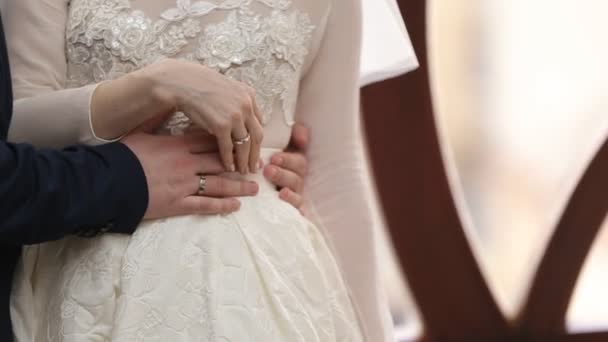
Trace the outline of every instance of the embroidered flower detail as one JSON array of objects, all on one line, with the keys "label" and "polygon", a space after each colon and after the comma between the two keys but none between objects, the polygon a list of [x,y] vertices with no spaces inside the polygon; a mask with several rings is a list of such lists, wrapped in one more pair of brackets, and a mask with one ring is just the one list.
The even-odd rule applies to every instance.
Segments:
[{"label": "embroidered flower detail", "polygon": [[[314,28],[308,15],[297,10],[289,11],[293,0],[176,0],[176,7],[163,12],[158,20],[153,21],[141,12],[130,8],[130,0],[71,0],[67,32],[68,82],[69,86],[79,86],[116,78],[167,57],[182,59],[202,63],[228,76],[248,84],[256,89],[257,103],[264,115],[264,123],[268,122],[273,112],[282,110],[287,124],[292,124],[298,92],[299,78]],[[177,113],[164,126],[173,134],[182,134],[192,124],[184,113]],[[202,29],[199,17],[221,9],[227,14],[223,20]],[[254,1],[271,8],[268,15],[260,15],[251,8]],[[184,51],[193,40],[199,44],[191,50]]]},{"label": "embroidered flower detail", "polygon": [[61,305],[61,310],[60,308],[62,318],[71,318],[75,316],[76,311],[78,307],[78,304],[74,301],[70,299],[66,299],[68,300],[63,301]]},{"label": "embroidered flower detail", "polygon": [[87,16],[90,12],[89,8],[82,6],[72,6],[70,9],[70,20],[67,25],[68,41],[71,43],[75,43],[78,38],[82,35],[86,33],[87,27],[85,24],[85,20]]},{"label": "embroidered flower detail", "polygon": [[201,32],[200,21],[198,20],[190,19],[186,19],[182,25],[182,30],[185,37],[190,38],[194,38]]},{"label": "embroidered flower detail", "polygon": [[173,135],[183,135],[185,131],[191,124],[191,120],[182,112],[177,112],[172,115],[168,121],[163,125],[163,128],[168,130]]},{"label": "embroidered flower detail", "polygon": [[271,58],[269,59],[261,59],[246,67],[234,68],[227,71],[226,76],[247,84],[256,90],[256,102],[260,110],[263,114],[262,123],[265,124],[270,120],[270,113],[273,112],[276,102],[281,94],[285,93],[287,86],[291,84],[290,79],[299,79],[294,71],[287,63],[280,63]]},{"label": "embroidered flower detail", "polygon": [[86,47],[82,46],[75,46],[77,47],[72,47],[68,49],[69,58],[75,63],[82,64],[86,62],[91,56],[91,55]]},{"label": "embroidered flower detail", "polygon": [[209,2],[203,1],[199,1],[192,3],[191,0],[177,0],[177,7],[169,9],[161,14],[162,18],[169,21],[179,21],[191,16],[201,16],[207,14],[217,8],[217,5]]},{"label": "embroidered flower detail", "polygon": [[271,50],[277,58],[282,59],[288,62],[296,69],[303,64],[304,59],[308,52],[307,43],[310,39],[314,27],[310,22],[310,18],[306,15],[294,12],[288,15],[278,11],[274,11],[264,24],[264,28],[268,33],[267,42]]},{"label": "embroidered flower detail", "polygon": [[110,49],[114,55],[118,56],[124,61],[131,61],[135,63],[144,58],[146,51],[146,46],[151,42],[154,37],[152,33],[152,24],[150,19],[145,17],[144,13],[140,11],[134,11],[131,13],[116,16],[109,24],[110,29],[104,30],[104,38],[106,47]]},{"label": "embroidered flower detail", "polygon": [[265,4],[271,8],[276,9],[284,10],[288,9],[291,5],[292,1],[290,0],[257,0],[257,1]]},{"label": "embroidered flower detail", "polygon": [[209,67],[222,70],[227,69],[233,64],[239,65],[250,59],[248,52],[249,41],[247,36],[240,27],[236,12],[231,12],[226,21],[216,25],[211,25],[206,28],[205,33],[200,40],[201,45],[197,53],[198,58],[204,60],[204,63]]},{"label": "embroidered flower detail", "polygon": [[217,7],[225,10],[230,9],[236,9],[241,7],[246,3],[250,2],[252,0],[225,0],[220,4]]}]

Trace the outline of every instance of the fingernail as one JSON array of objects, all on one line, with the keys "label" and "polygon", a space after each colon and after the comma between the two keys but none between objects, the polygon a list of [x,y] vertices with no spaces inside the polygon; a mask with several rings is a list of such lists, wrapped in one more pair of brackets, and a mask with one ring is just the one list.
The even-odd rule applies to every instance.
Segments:
[{"label": "fingernail", "polygon": [[258,193],[259,189],[259,187],[257,183],[252,181],[253,182],[249,182],[250,186],[249,187],[250,193],[254,195]]},{"label": "fingernail", "polygon": [[258,171],[264,167],[264,164],[262,160],[260,158],[257,163],[254,167],[253,169],[253,173],[257,173]]},{"label": "fingernail", "polygon": [[234,172],[236,171],[235,166],[234,164],[231,164],[230,169],[229,167],[230,172]]},{"label": "fingernail", "polygon": [[288,195],[287,191],[284,190],[286,189],[282,189],[279,193],[279,197],[284,200],[287,199]]}]

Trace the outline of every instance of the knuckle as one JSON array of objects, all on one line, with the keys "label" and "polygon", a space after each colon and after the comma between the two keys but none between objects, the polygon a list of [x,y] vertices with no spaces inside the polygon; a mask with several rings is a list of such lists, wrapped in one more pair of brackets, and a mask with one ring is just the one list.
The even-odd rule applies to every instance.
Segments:
[{"label": "knuckle", "polygon": [[226,213],[231,211],[232,209],[232,205],[230,201],[228,200],[220,200],[222,201],[218,201],[217,205],[218,207],[218,211],[220,212],[224,212]]},{"label": "knuckle", "polygon": [[217,200],[210,202],[210,207],[211,211],[215,213],[219,213],[224,212],[223,204],[219,201]]},{"label": "knuckle", "polygon": [[218,178],[216,179],[216,183],[217,193],[220,195],[225,195],[226,193],[227,187],[226,180],[222,178]]},{"label": "knuckle", "polygon": [[211,127],[215,132],[221,132],[225,131],[230,128],[230,125],[228,121],[223,119],[217,119],[212,122]]},{"label": "knuckle", "polygon": [[247,93],[246,93],[242,95],[240,99],[240,107],[243,112],[248,114],[252,112],[253,106],[252,108],[252,103],[250,95]]},{"label": "knuckle", "polygon": [[280,183],[284,181],[284,173],[282,169],[280,168],[276,168],[276,170],[275,174],[273,178],[274,181]]},{"label": "knuckle", "polygon": [[259,129],[254,130],[256,131],[250,132],[252,141],[257,144],[259,144],[263,141],[264,135],[263,130]]},{"label": "knuckle", "polygon": [[230,119],[232,123],[238,123],[242,121],[243,117],[243,116],[242,112],[235,111],[230,114]]}]

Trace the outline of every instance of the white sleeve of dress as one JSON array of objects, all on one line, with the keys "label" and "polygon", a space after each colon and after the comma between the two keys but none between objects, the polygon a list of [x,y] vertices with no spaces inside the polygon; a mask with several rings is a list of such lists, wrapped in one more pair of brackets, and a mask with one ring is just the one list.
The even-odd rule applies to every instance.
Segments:
[{"label": "white sleeve of dress", "polygon": [[67,74],[66,45],[66,26],[68,15],[69,0],[3,0],[3,16],[5,20],[5,29],[12,74],[14,99],[14,110],[9,132],[8,139],[13,142],[27,142],[37,146],[59,148],[74,144],[100,144],[108,141],[96,137],[91,126],[90,115],[90,101],[96,85],[70,89],[66,89]]},{"label": "white sleeve of dress", "polygon": [[311,139],[308,153],[310,169],[306,181],[304,194],[310,214],[310,218],[318,224],[332,244],[355,305],[360,315],[368,341],[379,342],[394,341],[388,304],[378,269],[376,247],[376,235],[370,206],[372,198],[366,177],[367,171],[361,132],[359,98],[359,75],[361,35],[361,13],[359,1],[345,0],[334,0],[321,44],[315,58],[301,83],[296,120],[311,128]]}]

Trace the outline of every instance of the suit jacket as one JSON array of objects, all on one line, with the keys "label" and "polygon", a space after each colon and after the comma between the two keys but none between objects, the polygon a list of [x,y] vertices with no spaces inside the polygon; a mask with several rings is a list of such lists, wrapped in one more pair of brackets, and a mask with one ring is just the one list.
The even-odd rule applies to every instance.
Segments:
[{"label": "suit jacket", "polygon": [[13,100],[10,73],[2,23],[0,15],[0,341],[11,341],[13,337],[9,311],[9,299],[14,269],[19,257],[22,245],[39,243],[59,239],[71,234],[89,237],[105,232],[131,233],[142,218],[148,203],[148,193],[144,171],[139,162],[127,146],[117,143],[96,147],[75,146],[62,151],[46,150],[37,150],[26,144],[11,144],[5,142],[11,118]]}]

